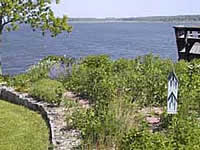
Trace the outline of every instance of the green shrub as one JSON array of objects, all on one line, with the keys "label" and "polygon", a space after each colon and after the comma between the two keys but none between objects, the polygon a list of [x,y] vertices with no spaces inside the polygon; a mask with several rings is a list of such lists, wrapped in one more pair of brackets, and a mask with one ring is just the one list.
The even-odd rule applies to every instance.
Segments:
[{"label": "green shrub", "polygon": [[43,63],[39,62],[39,63],[30,67],[27,71],[27,72],[19,74],[9,78],[8,81],[8,85],[14,87],[17,91],[24,92],[28,92],[33,83],[37,82],[39,80],[46,78],[48,78],[48,75],[49,69],[52,64],[48,63]]},{"label": "green shrub", "polygon": [[34,83],[31,88],[29,92],[29,94],[33,96],[33,97],[40,98],[38,99],[51,103],[61,104],[60,103],[62,100],[62,96],[64,92],[65,91],[63,86],[62,83],[59,82],[54,80],[47,79],[43,79],[41,80],[40,80]]},{"label": "green shrub", "polygon": [[31,80],[29,75],[27,74],[19,74],[17,75],[16,75],[12,77],[10,77],[7,81],[8,85],[13,87],[17,90],[15,91],[24,92],[28,92],[29,88],[30,90],[31,84]]},{"label": "green shrub", "polygon": [[24,74],[19,74],[8,79],[8,85],[14,87],[17,91],[22,92],[28,92],[33,83],[44,78],[47,78],[47,71],[40,69],[36,69],[38,70],[32,70],[31,72],[23,73]]},{"label": "green shrub", "polygon": [[0,76],[0,83],[4,82],[4,77],[2,76]]},{"label": "green shrub", "polygon": [[112,62],[109,57],[110,56],[104,55],[99,55],[95,56],[95,55],[93,56],[89,56],[82,60],[81,64],[82,64],[87,67],[90,68],[94,68],[92,69],[97,68],[107,68],[107,70],[109,65],[110,67],[111,62]]},{"label": "green shrub", "polygon": [[172,125],[171,125],[168,130],[170,132],[168,133],[171,138],[169,139],[173,140],[170,142],[173,143],[173,147],[174,147],[177,149],[200,149],[200,129],[199,120],[197,120],[193,117],[189,116],[182,116],[185,118],[179,117],[174,117],[172,121]]},{"label": "green shrub", "polygon": [[147,55],[147,56],[137,58],[133,64],[132,66],[132,70],[128,70],[122,74],[123,77],[125,81],[125,85],[129,90],[127,94],[131,94],[132,96],[133,101],[140,103],[142,107],[143,106],[155,105],[157,106],[161,105],[161,106],[165,104],[167,96],[167,78],[169,73],[172,69],[172,62],[169,60],[163,60],[158,57],[155,57],[151,55]]},{"label": "green shrub", "polygon": [[[162,149],[184,149],[185,146],[188,149],[192,149],[192,144],[199,150],[199,136],[200,130],[197,119],[200,115],[200,98],[199,94],[200,90],[200,61],[196,60],[189,62],[181,61],[174,63],[170,60],[164,60],[158,57],[151,55],[149,55],[131,60],[126,59],[110,60],[108,56],[89,56],[79,63],[74,65],[71,76],[65,83],[66,88],[87,97],[93,105],[91,109],[84,111],[78,111],[72,114],[72,123],[74,127],[80,129],[85,140],[96,144],[103,140],[103,144],[109,143],[116,146],[120,149]],[[163,118],[163,130],[167,132],[149,133],[148,128],[128,130],[131,128],[138,127],[133,123],[140,124],[136,121],[128,122],[127,120],[138,119],[136,118],[145,119],[141,117],[131,117],[132,114],[137,112],[131,104],[135,104],[144,107],[155,106],[159,107],[166,106],[167,94],[167,82],[168,76],[171,71],[175,71],[179,81],[178,104],[178,108],[180,116],[178,116],[179,122],[176,122],[172,119],[168,118]],[[194,113],[196,116],[189,120],[186,116],[191,117]],[[122,122],[123,122],[129,125],[123,125]],[[184,129],[184,123],[187,127]],[[118,103],[114,106],[115,102]],[[116,99],[120,102],[115,101]]]},{"label": "green shrub", "polygon": [[124,135],[120,144],[119,149],[124,150],[135,150],[135,149],[139,150],[143,150],[147,149],[150,150],[154,150],[158,149],[158,148],[163,150],[168,149],[165,144],[165,143],[167,139],[165,137],[158,134],[154,134],[150,133],[151,132],[146,129],[131,129],[126,133],[124,133]]},{"label": "green shrub", "polygon": [[67,88],[81,94],[83,96],[87,97],[90,101],[90,103],[96,103],[109,101],[112,98],[114,90],[114,80],[112,80],[111,75],[112,75],[111,68],[112,61],[110,60],[108,56],[102,55],[98,56],[91,56],[87,57],[84,59],[82,61],[79,65],[75,65],[72,71],[72,73],[71,77],[65,84],[66,88]]},{"label": "green shrub", "polygon": [[200,149],[200,128],[199,121],[193,119],[189,117],[185,117],[184,119],[179,117],[174,117],[172,120],[170,127],[164,132],[160,132],[152,133],[145,128],[137,129],[132,129],[125,133],[120,143],[119,148],[119,149],[124,150],[134,150],[136,149],[141,150],[145,149],[152,150],[163,149],[161,150],[182,149]]},{"label": "green shrub", "polygon": [[114,138],[118,133],[119,128],[120,130],[120,124],[114,117],[113,112],[101,111],[96,112],[96,110],[92,108],[86,110],[78,108],[74,113],[73,113],[70,119],[71,119],[71,126],[80,130],[81,132],[81,134],[84,140],[83,143],[83,145],[94,145],[97,143],[104,145],[114,146],[113,145]]},{"label": "green shrub", "polygon": [[71,64],[75,63],[75,59],[70,57],[60,56],[49,56],[45,57],[39,62],[44,63],[53,63],[54,64],[58,62],[63,62],[65,64]]},{"label": "green shrub", "polygon": [[167,95],[167,78],[173,66],[171,60],[163,60],[158,57],[155,57],[151,55],[146,56],[135,59],[136,60],[120,59],[115,61],[111,60],[106,55],[101,55],[99,56],[90,56],[85,58],[79,65],[75,65],[72,71],[72,75],[70,79],[65,83],[66,88],[67,88],[88,97],[92,103],[97,103],[101,101],[105,101],[105,104],[120,94],[132,97],[132,101],[137,102],[141,104],[141,106],[154,105],[164,105],[166,101]]},{"label": "green shrub", "polygon": [[34,83],[42,79],[48,79],[49,77],[49,72],[52,66],[57,63],[64,62],[64,64],[69,65],[74,63],[76,61],[72,58],[68,58],[63,56],[47,56],[47,57],[40,61],[36,64],[32,66],[24,73],[19,74],[12,77],[10,77],[6,79],[8,85],[14,87],[17,91],[24,92],[28,92]]}]

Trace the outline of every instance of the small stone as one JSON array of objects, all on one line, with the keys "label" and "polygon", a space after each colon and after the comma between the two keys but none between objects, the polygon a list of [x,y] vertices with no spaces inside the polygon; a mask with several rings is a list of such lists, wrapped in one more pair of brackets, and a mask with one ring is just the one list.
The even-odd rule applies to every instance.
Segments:
[{"label": "small stone", "polygon": [[160,115],[164,112],[163,111],[161,108],[156,108],[158,107],[154,108],[154,110],[155,114]]},{"label": "small stone", "polygon": [[66,92],[65,94],[64,92],[64,97],[74,98],[76,96],[71,92]]},{"label": "small stone", "polygon": [[82,105],[86,105],[90,103],[89,102],[85,100],[81,100],[78,102]]},{"label": "small stone", "polygon": [[147,117],[146,119],[148,123],[152,124],[156,124],[160,123],[160,118],[154,117]]}]

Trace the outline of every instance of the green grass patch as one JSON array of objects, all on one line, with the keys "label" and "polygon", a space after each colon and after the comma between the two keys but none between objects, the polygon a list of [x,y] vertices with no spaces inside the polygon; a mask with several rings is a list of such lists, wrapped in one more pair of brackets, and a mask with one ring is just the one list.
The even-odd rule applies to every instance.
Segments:
[{"label": "green grass patch", "polygon": [[48,129],[44,121],[41,117],[40,115],[25,108],[21,106],[19,106],[0,100],[0,150],[43,150],[48,149],[49,140]]},{"label": "green grass patch", "polygon": [[62,100],[62,96],[65,90],[61,82],[55,80],[47,79],[43,79],[38,81],[33,84],[31,90],[30,88],[29,94],[34,97],[39,98],[41,100],[45,101],[49,103],[53,103],[60,104],[60,103]]}]

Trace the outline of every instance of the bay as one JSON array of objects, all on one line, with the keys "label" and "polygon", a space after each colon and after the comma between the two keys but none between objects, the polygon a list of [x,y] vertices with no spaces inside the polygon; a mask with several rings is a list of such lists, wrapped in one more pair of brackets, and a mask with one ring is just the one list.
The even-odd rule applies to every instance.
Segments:
[{"label": "bay", "polygon": [[31,27],[23,25],[19,31],[11,32],[10,33],[4,32],[2,45],[0,45],[0,53],[1,51],[3,70],[4,74],[15,74],[23,72],[31,65],[34,64],[44,57],[50,55],[65,55],[78,58],[83,57],[90,55],[107,54],[113,59],[124,58],[134,58],[138,56],[142,56],[151,53],[158,56],[171,59],[175,61],[177,60],[177,51],[175,37],[173,28],[174,24],[170,23],[119,23],[72,23],[73,28],[73,32],[69,34],[65,33],[60,35],[55,38],[51,38],[50,33],[43,37],[40,32],[41,31],[32,32]]}]

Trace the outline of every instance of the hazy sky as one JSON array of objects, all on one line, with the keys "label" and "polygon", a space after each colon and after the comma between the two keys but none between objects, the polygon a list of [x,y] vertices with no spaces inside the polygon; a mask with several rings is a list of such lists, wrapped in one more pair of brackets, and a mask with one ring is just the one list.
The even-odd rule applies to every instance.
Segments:
[{"label": "hazy sky", "polygon": [[61,0],[61,3],[58,5],[52,5],[53,11],[54,9],[56,16],[60,16],[64,14],[68,15],[70,17],[104,17],[124,17],[145,16],[158,16],[175,15],[196,14],[200,14],[200,0]]}]

